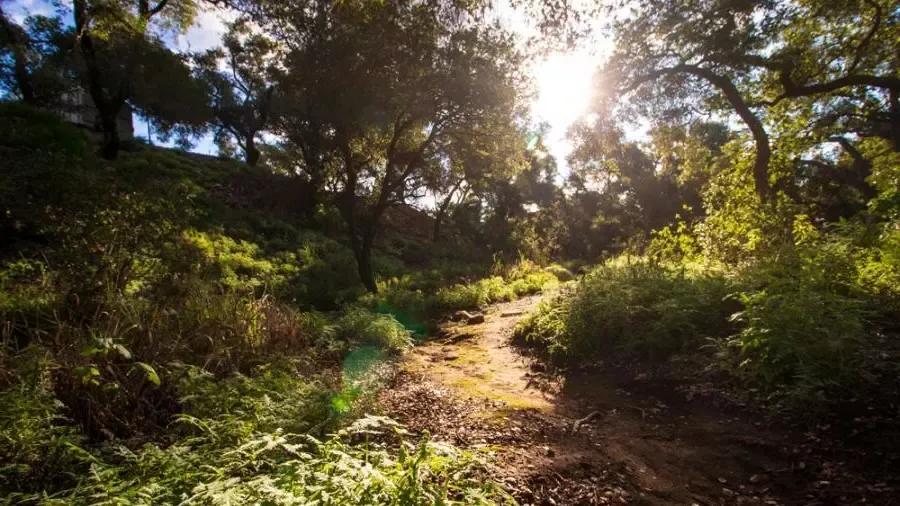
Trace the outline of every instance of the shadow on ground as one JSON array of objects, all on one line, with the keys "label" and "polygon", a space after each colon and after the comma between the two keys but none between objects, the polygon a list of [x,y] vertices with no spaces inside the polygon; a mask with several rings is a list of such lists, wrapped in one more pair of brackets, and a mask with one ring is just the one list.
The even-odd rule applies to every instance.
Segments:
[{"label": "shadow on ground", "polygon": [[812,437],[777,425],[764,415],[739,406],[723,404],[672,383],[619,368],[599,368],[558,377],[545,371],[542,365],[521,354],[508,343],[516,322],[540,301],[538,296],[489,307],[484,324],[472,325],[444,324],[440,337],[417,347],[406,356],[400,371],[380,400],[385,410],[414,429],[465,447],[486,449],[495,453],[491,471],[523,504],[879,504],[891,504],[893,483],[874,483],[848,470],[848,465],[830,455],[819,455]]}]

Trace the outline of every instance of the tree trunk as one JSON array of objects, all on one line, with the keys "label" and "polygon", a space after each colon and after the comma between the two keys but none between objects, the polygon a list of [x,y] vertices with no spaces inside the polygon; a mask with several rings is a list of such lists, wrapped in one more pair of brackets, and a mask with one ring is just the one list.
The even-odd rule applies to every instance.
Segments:
[{"label": "tree trunk", "polygon": [[378,292],[374,271],[372,264],[372,248],[374,241],[374,230],[363,232],[363,236],[359,242],[355,252],[360,280],[369,292],[374,294]]},{"label": "tree trunk", "polygon": [[260,158],[260,152],[256,146],[254,138],[254,134],[250,134],[247,138],[245,142],[245,158],[247,165],[252,167],[256,166]]},{"label": "tree trunk", "polygon": [[369,210],[369,215],[359,220],[356,195],[353,190],[356,184],[356,178],[354,174],[348,179],[346,188],[340,193],[337,199],[337,207],[344,220],[348,230],[351,246],[357,265],[358,272],[361,282],[370,293],[377,293],[377,288],[372,261],[372,250],[377,230],[377,225],[380,214],[377,210]]},{"label": "tree trunk", "polygon": [[120,142],[117,121],[118,114],[125,102],[126,96],[125,92],[126,88],[123,82],[117,95],[112,97],[103,87],[101,67],[97,60],[95,47],[87,26],[87,7],[84,0],[74,0],[73,5],[76,33],[86,69],[86,82],[89,93],[100,117],[103,134],[103,144],[101,150],[101,154],[105,159],[112,160],[116,158],[120,147]]},{"label": "tree trunk", "polygon": [[461,178],[453,186],[448,194],[439,206],[435,215],[435,219],[433,229],[432,241],[437,243],[439,239],[443,219],[444,219],[453,197],[462,182]]},{"label": "tree trunk", "polygon": [[442,221],[444,216],[443,209],[439,208],[437,213],[435,217],[433,228],[432,241],[436,243],[439,241]]},{"label": "tree trunk", "polygon": [[97,107],[100,111],[101,127],[103,131],[103,143],[101,149],[101,154],[104,159],[111,160],[116,159],[120,146],[120,140],[117,121],[118,111],[114,113],[110,111],[104,111]]}]

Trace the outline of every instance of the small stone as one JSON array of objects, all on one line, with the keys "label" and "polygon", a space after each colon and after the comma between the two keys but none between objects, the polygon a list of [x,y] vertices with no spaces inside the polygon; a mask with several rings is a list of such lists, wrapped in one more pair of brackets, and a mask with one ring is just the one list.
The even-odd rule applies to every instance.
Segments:
[{"label": "small stone", "polygon": [[485,319],[484,315],[480,313],[477,314],[469,316],[466,320],[468,324],[477,324],[482,323],[486,320]]}]

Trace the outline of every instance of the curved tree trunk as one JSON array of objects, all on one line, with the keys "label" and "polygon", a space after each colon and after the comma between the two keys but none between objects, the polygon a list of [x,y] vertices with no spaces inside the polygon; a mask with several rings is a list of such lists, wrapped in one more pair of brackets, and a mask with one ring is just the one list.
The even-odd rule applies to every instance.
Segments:
[{"label": "curved tree trunk", "polygon": [[625,91],[629,91],[646,82],[654,80],[665,75],[688,74],[701,78],[717,88],[723,95],[750,131],[755,143],[755,159],[753,169],[754,184],[756,192],[763,202],[772,202],[774,195],[769,179],[769,167],[771,156],[771,149],[769,137],[762,122],[756,115],[745,100],[736,86],[729,78],[718,74],[709,69],[693,65],[682,64],[656,70],[635,80]]},{"label": "curved tree trunk", "polygon": [[684,66],[686,72],[693,74],[704,79],[719,89],[751,132],[755,145],[755,157],[753,169],[753,174],[756,192],[765,203],[774,197],[769,180],[769,167],[771,156],[770,140],[762,122],[750,108],[732,81],[726,77],[717,74],[707,69],[689,66]]}]

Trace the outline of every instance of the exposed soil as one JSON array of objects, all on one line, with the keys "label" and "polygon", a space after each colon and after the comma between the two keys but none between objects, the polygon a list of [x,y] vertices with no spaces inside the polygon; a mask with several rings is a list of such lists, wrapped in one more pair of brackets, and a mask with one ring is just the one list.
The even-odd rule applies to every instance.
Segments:
[{"label": "exposed soil", "polygon": [[516,322],[539,302],[539,296],[488,307],[485,322],[475,325],[448,323],[442,326],[441,338],[420,345],[407,354],[396,377],[380,398],[383,408],[415,430],[469,448],[483,448],[494,453],[490,471],[524,504],[900,504],[890,461],[883,462],[886,481],[867,479],[854,466],[853,459],[813,434],[798,432],[760,412],[634,369],[609,366],[562,375],[546,372],[543,365],[520,353],[508,343]]}]

